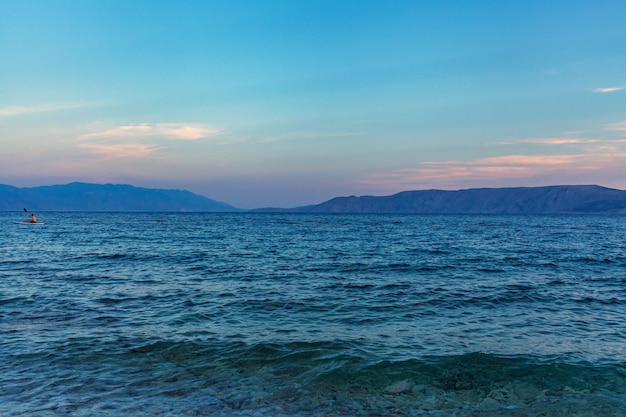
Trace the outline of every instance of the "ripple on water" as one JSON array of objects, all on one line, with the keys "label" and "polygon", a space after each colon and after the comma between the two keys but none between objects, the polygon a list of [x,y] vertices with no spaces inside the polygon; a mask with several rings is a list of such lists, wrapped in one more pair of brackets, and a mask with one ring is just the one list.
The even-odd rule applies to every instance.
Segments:
[{"label": "ripple on water", "polygon": [[6,360],[0,363],[0,409],[19,415],[339,415],[387,415],[390,409],[398,415],[617,415],[626,408],[624,303],[626,299],[622,218],[601,216],[362,216],[230,214],[159,214],[160,224],[152,214],[98,213],[76,222],[83,214],[50,213],[45,226],[33,232],[10,229],[0,237],[0,352]]}]

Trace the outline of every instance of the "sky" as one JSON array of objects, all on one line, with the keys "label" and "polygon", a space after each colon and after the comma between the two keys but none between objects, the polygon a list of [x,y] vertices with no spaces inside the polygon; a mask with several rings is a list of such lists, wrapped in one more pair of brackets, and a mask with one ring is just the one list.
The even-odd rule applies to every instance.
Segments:
[{"label": "sky", "polygon": [[626,3],[622,1],[530,0],[506,1],[231,0],[175,1],[150,0],[0,0],[0,184],[24,187],[82,182],[128,184],[142,187],[184,189],[242,208],[291,207],[320,203],[338,195],[389,195],[406,190],[586,184],[626,189]]}]

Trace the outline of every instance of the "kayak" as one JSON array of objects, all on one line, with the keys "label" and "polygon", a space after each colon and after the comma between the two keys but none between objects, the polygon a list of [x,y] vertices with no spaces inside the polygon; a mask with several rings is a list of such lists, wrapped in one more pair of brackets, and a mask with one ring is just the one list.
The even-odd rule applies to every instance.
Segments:
[{"label": "kayak", "polygon": [[42,221],[34,222],[26,220],[23,221],[15,222],[16,224],[33,225],[42,225],[45,223]]}]

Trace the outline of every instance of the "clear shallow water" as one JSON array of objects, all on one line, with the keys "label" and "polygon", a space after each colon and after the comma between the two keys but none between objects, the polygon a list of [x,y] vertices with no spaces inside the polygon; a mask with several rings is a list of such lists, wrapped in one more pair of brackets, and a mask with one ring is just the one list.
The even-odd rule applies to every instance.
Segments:
[{"label": "clear shallow water", "polygon": [[52,416],[57,415],[234,415],[271,416],[304,415],[365,415],[512,416],[535,415],[626,416],[626,218],[618,216],[409,216],[375,215],[84,213],[42,213],[43,225],[14,224],[21,214],[0,212],[0,415]]}]

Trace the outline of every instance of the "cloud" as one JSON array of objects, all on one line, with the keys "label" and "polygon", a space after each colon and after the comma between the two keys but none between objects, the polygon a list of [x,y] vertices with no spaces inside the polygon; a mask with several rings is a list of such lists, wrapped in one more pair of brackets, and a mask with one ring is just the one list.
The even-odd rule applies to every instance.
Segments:
[{"label": "cloud", "polygon": [[194,140],[205,138],[219,134],[219,130],[204,124],[164,123],[151,124],[147,123],[124,125],[101,131],[87,134],[78,137],[79,147],[91,153],[107,159],[118,158],[145,158],[162,149],[167,149],[162,144],[167,141]]},{"label": "cloud", "polygon": [[[490,157],[478,159],[474,161],[470,161],[468,165],[479,167],[491,167],[498,166],[502,167],[523,166],[549,166],[560,165],[570,163],[582,155],[507,155],[505,156]],[[434,163],[426,163],[430,165]]]},{"label": "cloud", "polygon": [[564,145],[571,145],[582,144],[597,143],[601,141],[597,139],[569,138],[560,138],[537,138],[525,139],[520,142],[525,143],[536,144],[553,146]]},{"label": "cloud", "polygon": [[78,146],[94,154],[104,157],[105,159],[122,158],[141,158],[149,156],[156,151],[163,148],[150,144],[128,143],[109,144],[87,143],[80,143]]},{"label": "cloud", "polygon": [[[604,137],[602,132],[596,132],[600,138],[589,138],[565,136],[561,137],[529,138],[513,141],[506,141],[498,142],[495,144],[511,146],[509,145],[531,144],[548,146],[592,145],[590,146],[585,146],[586,149],[595,148],[600,148],[604,146],[609,146],[623,142],[622,140]],[[626,122],[610,124],[603,129],[606,131],[626,131]]]},{"label": "cloud", "polygon": [[120,126],[100,132],[91,133],[81,136],[80,139],[106,138],[117,138],[121,139],[155,137],[172,140],[196,140],[217,135],[220,131],[207,125],[203,124],[167,123],[159,123],[155,124],[144,123],[140,124],[133,124]]},{"label": "cloud", "polygon": [[423,162],[418,167],[385,172],[371,173],[362,178],[361,183],[370,187],[395,191],[420,188],[433,188],[456,189],[468,186],[504,186],[513,184],[534,183],[541,182],[545,184],[557,182],[568,183],[575,181],[593,182],[605,177],[607,172],[613,172],[613,176],[619,172],[626,173],[626,152],[612,150],[611,152],[590,154],[555,155],[508,155],[482,158],[466,161],[451,160],[453,161]]},{"label": "cloud", "polygon": [[48,104],[29,106],[12,106],[0,108],[0,117],[12,117],[36,113],[40,113],[60,111],[84,107],[86,106],[85,104],[73,103],[59,103],[55,104]]},{"label": "cloud", "polygon": [[617,86],[613,87],[597,88],[592,91],[595,93],[608,93],[613,92],[620,91],[625,89],[625,87]]},{"label": "cloud", "polygon": [[626,122],[621,122],[619,123],[615,123],[611,125],[609,125],[607,129],[613,131],[625,131],[626,133]]}]

